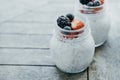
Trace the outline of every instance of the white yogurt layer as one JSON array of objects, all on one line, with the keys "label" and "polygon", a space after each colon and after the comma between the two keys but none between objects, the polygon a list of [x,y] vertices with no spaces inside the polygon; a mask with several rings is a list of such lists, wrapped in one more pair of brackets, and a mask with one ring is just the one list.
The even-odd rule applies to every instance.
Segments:
[{"label": "white yogurt layer", "polygon": [[94,39],[96,47],[101,45],[107,40],[110,27],[111,23],[110,24],[110,19],[107,14],[103,13],[104,14],[86,14],[89,20],[90,25],[91,29],[92,35]]},{"label": "white yogurt layer", "polygon": [[57,67],[61,70],[68,73],[77,73],[82,71],[86,69],[90,64],[93,58],[94,54],[94,42],[92,37],[90,33],[89,34],[86,38],[84,38],[80,41],[68,40],[70,41],[65,40],[65,42],[58,40],[55,35],[52,37],[51,44],[51,52],[53,57],[53,61],[54,60]]}]

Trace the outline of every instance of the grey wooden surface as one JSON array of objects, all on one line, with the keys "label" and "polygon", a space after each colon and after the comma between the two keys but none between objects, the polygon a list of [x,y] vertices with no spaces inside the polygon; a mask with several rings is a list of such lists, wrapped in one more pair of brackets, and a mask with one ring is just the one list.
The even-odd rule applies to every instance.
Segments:
[{"label": "grey wooden surface", "polygon": [[[62,0],[58,1],[54,0],[48,1],[50,0],[25,0],[27,1],[22,0],[18,1],[14,0],[11,1],[7,0],[3,0],[5,1],[0,1],[1,3],[0,2],[2,8],[0,8],[0,12],[2,12],[0,15],[0,80],[87,80],[87,70],[82,73],[76,74],[70,75],[72,74],[66,74],[60,71],[56,68],[54,63],[52,60],[51,55],[49,49],[49,41],[52,35],[52,31],[56,24],[56,20],[57,16],[61,15],[61,13],[65,13],[70,12],[74,9],[73,6],[71,6],[74,1],[66,1]],[[64,2],[68,2],[66,6]],[[69,8],[68,10],[66,9]]]},{"label": "grey wooden surface", "polygon": [[97,48],[96,49],[94,60],[88,69],[82,73],[76,74],[66,74],[58,70],[55,66],[50,53],[49,48],[49,41],[52,35],[52,30],[56,25],[56,19],[59,15],[72,12],[73,14],[75,0],[22,0],[10,0],[12,1],[6,0],[1,0],[0,3],[0,80],[119,80],[120,78],[120,73],[119,69],[120,65],[119,66],[120,61],[119,56],[120,58],[120,49],[119,51],[120,43],[120,35],[119,29],[120,31],[119,23],[120,19],[119,18],[120,11],[119,0],[114,1],[110,0],[108,2],[111,15],[112,24],[108,39],[106,43],[102,46]]},{"label": "grey wooden surface", "polygon": [[66,74],[60,71],[54,67],[37,66],[0,66],[0,80],[87,80],[86,77],[86,73],[76,74],[70,75],[72,74]]},{"label": "grey wooden surface", "polygon": [[[109,34],[109,36],[107,42],[102,46],[98,48],[96,48],[96,50],[94,60],[92,64],[89,69],[89,79],[92,80],[120,80],[120,69],[119,71],[120,65],[120,48],[119,50],[120,46],[120,24],[119,26],[120,22],[120,18],[119,17],[120,11],[117,10],[120,10],[120,7],[118,3],[115,4],[110,4],[111,8],[110,6],[111,20],[112,21],[111,28]],[[115,7],[116,6],[118,7]]]}]

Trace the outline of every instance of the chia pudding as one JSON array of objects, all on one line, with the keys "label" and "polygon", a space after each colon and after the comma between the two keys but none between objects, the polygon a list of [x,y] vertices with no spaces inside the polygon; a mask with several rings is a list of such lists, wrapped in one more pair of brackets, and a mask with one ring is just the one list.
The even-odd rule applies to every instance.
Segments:
[{"label": "chia pudding", "polygon": [[75,12],[78,14],[80,14],[80,16],[87,16],[88,19],[90,24],[92,35],[94,39],[95,43],[96,48],[97,47],[101,45],[107,40],[109,31],[111,25],[110,22],[111,24],[110,19],[110,14],[108,12],[107,6],[105,4],[104,0],[88,0],[90,1],[86,0],[87,1],[89,2],[84,2],[84,0],[79,0],[78,4],[79,3],[75,8]]},{"label": "chia pudding", "polygon": [[[68,23],[64,23],[65,22],[67,21],[67,18],[61,17],[63,18],[59,20],[59,18],[61,18],[60,16],[57,21],[58,22],[58,26],[56,27],[51,40],[50,46],[50,50],[52,54],[53,58],[54,61],[56,66],[61,70],[64,72],[69,73],[76,73],[84,71],[90,64],[92,62],[94,54],[95,44],[94,46],[94,41],[91,35],[90,28],[89,30],[89,25],[86,20],[86,18],[82,18],[74,19],[74,21],[72,20],[70,20],[71,24],[70,26],[68,21]],[[66,26],[73,27],[70,29],[71,28],[66,28]],[[62,28],[61,29],[61,24],[62,26]],[[61,23],[62,22],[63,22],[62,24]],[[61,21],[62,20],[64,21]],[[60,22],[60,25],[59,23]]]}]

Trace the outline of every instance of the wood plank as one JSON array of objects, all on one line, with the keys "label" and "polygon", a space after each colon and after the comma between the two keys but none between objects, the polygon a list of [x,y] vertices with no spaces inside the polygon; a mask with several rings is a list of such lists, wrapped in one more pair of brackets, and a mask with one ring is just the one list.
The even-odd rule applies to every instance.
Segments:
[{"label": "wood plank", "polygon": [[[4,9],[4,5],[3,8],[1,10],[2,14],[0,14],[1,15],[0,19],[1,17],[1,22],[6,21],[4,22],[9,21],[21,21],[21,20],[23,21],[27,19],[28,21],[29,19],[27,18],[31,18],[33,19],[32,21],[37,19],[38,21],[38,17],[42,22],[44,19],[47,20],[47,17],[50,18],[46,15],[41,17],[41,12],[43,11],[49,14],[50,13],[52,12],[50,11],[56,11],[54,14],[58,13],[56,12],[58,11],[62,13],[61,11],[64,10],[66,12],[73,12],[74,6],[74,4],[70,3],[64,3],[64,0],[61,4],[57,2],[57,4],[53,2],[56,2],[54,1],[50,2],[46,0],[42,1],[43,2],[36,1],[30,0],[32,1],[22,1],[24,0],[17,2],[13,0],[13,4],[12,2],[9,7],[7,4],[7,9],[8,10]],[[36,16],[34,20],[31,16],[31,15],[28,14],[31,12],[38,12],[40,13],[34,16]],[[27,14],[27,16],[30,16],[26,18],[27,17],[24,16]],[[53,19],[48,19],[51,20]],[[35,4],[37,5],[34,5]],[[9,12],[6,12],[7,11]],[[12,19],[14,20],[11,20]]]},{"label": "wood plank", "polygon": [[14,18],[16,19],[9,20],[5,22],[2,24],[0,24],[0,33],[25,33],[30,34],[28,33],[33,34],[50,34],[52,33],[52,29],[57,26],[57,22],[56,21],[57,17],[65,13],[66,15],[66,12],[64,11],[60,12],[52,12],[48,14],[47,12],[41,12],[43,13],[37,12],[33,12]]},{"label": "wood plank", "polygon": [[0,47],[11,47],[16,48],[14,47],[21,48],[49,48],[49,44],[51,37],[51,35],[35,35],[29,34],[31,35],[28,34],[24,35],[26,34],[20,35],[22,34],[13,34],[15,35],[11,34],[13,35],[5,34],[1,34],[0,37]]},{"label": "wood plank", "polygon": [[53,63],[52,58],[49,50],[47,49],[18,49],[4,48],[0,48],[0,64],[11,64],[26,65],[54,65],[54,61]]},{"label": "wood plank", "polygon": [[54,67],[45,67],[35,66],[31,67],[19,66],[0,66],[0,79],[3,80],[87,80],[87,74],[86,72],[78,74],[66,74],[60,71]]},{"label": "wood plank", "polygon": [[47,24],[43,23],[27,23],[23,22],[25,23],[5,23],[0,25],[0,34],[52,34],[53,33],[53,29],[58,26],[56,25],[58,24],[52,23],[45,23]]},{"label": "wood plank", "polygon": [[92,64],[92,66],[90,66],[89,71],[89,80],[119,80],[120,78],[120,70],[119,72],[120,64],[119,66],[120,62],[120,48],[119,50],[120,44],[120,27],[118,26],[119,24],[120,18],[118,17],[120,12],[119,10],[118,12],[118,8],[120,7],[116,8],[113,6],[111,6],[111,11],[113,16],[111,17],[112,19],[112,25],[109,35],[109,37],[106,43],[102,46],[96,49],[96,51],[94,61]]},{"label": "wood plank", "polygon": [[45,7],[41,8],[38,8],[38,11],[36,8],[35,10],[30,12],[23,15],[21,15],[12,19],[5,21],[8,22],[55,22],[58,16],[63,15],[69,13],[73,13],[74,7],[71,5],[66,5],[65,6],[63,5],[64,6],[60,5],[55,4],[57,5],[49,5]]},{"label": "wood plank", "polygon": [[[43,12],[31,12],[27,13],[23,15],[19,16],[5,22],[13,22],[11,23],[15,22],[13,23],[17,22],[18,24],[18,22],[21,23],[46,23],[44,24],[50,23],[54,23],[56,20],[58,16],[62,15],[61,12],[52,12],[48,14],[49,13]],[[64,11],[63,14],[65,13]]]},{"label": "wood plank", "polygon": [[52,12],[48,14],[47,12],[41,12],[43,13],[37,12],[33,12],[26,14],[22,16],[16,17],[15,19],[9,20],[5,22],[2,24],[0,24],[0,33],[22,33],[26,34],[24,33],[31,34],[51,34],[53,30],[52,29],[57,26],[57,25],[56,21],[57,17],[65,13],[65,14],[68,12],[62,11],[60,12]]},{"label": "wood plank", "polygon": [[[48,1],[46,0],[45,0],[41,2],[42,1],[37,1],[37,2],[37,4],[35,0],[34,2],[34,0],[22,0],[18,1],[14,0],[8,1],[10,0],[6,0],[2,1],[2,0],[0,2],[0,23],[1,23],[12,18],[22,14],[29,11],[30,10],[35,9],[33,8],[39,7],[46,3]],[[36,6],[35,4],[34,6],[35,2],[36,3]]]},{"label": "wood plank", "polygon": [[[48,1],[48,3],[46,5],[38,7],[30,11],[32,12],[36,11],[34,12],[38,11],[36,12],[46,12],[50,13],[52,10],[52,12],[55,11],[59,11],[57,12],[62,11],[73,11],[75,4],[73,3],[66,3],[66,1],[61,1],[63,2],[57,1],[50,0],[52,1]],[[59,4],[59,2],[60,2],[60,3]]]}]

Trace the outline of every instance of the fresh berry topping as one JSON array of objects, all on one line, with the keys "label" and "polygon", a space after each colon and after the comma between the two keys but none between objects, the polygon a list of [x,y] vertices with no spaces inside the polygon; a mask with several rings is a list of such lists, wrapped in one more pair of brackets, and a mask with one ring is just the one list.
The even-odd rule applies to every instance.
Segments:
[{"label": "fresh berry topping", "polygon": [[72,22],[72,26],[73,30],[77,30],[84,27],[84,23],[83,22],[78,20],[75,20]]},{"label": "fresh berry topping", "polygon": [[74,15],[72,14],[67,14],[66,17],[68,17],[72,23],[73,18],[74,20]]},{"label": "fresh berry topping", "polygon": [[100,6],[101,4],[100,0],[96,0],[92,3],[94,3],[94,6]]},{"label": "fresh berry topping", "polygon": [[92,1],[90,0],[78,0],[81,2],[79,3],[86,4],[87,6],[88,2]]},{"label": "fresh berry topping", "polygon": [[61,26],[59,27],[64,28],[66,26],[71,26],[71,22],[70,22],[69,18],[68,18],[64,16],[60,16],[59,18],[58,16],[57,22],[58,26]]},{"label": "fresh berry topping", "polygon": [[69,26],[66,26],[62,29],[68,30],[72,30],[73,29]]},{"label": "fresh berry topping", "polygon": [[90,2],[86,5],[89,6],[93,6],[95,4],[92,2]]},{"label": "fresh berry topping", "polygon": [[[73,29],[69,26],[66,26],[62,29],[68,30],[72,30]],[[70,32],[64,31],[63,30],[63,34],[68,35],[70,34]]]},{"label": "fresh berry topping", "polygon": [[104,4],[104,0],[100,0],[101,4]]}]

